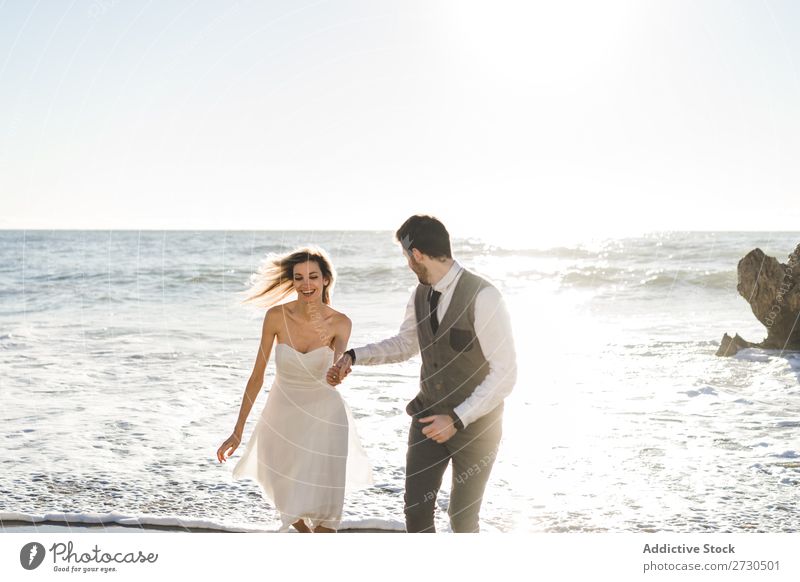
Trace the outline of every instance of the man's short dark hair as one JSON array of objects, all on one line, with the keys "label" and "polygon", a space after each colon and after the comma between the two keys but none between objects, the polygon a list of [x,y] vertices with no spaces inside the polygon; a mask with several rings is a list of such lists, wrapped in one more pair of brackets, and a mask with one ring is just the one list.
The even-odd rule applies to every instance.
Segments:
[{"label": "man's short dark hair", "polygon": [[425,215],[415,215],[408,218],[397,231],[395,237],[401,244],[406,252],[410,253],[414,247],[431,258],[452,258],[449,234],[444,225],[436,218]]}]

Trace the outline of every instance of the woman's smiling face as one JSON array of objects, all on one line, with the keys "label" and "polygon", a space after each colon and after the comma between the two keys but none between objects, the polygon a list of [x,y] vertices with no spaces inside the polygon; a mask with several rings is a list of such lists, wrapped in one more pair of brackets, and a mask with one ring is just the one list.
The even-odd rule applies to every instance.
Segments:
[{"label": "woman's smiling face", "polygon": [[319,265],[316,261],[311,260],[303,263],[299,263],[293,267],[293,286],[298,295],[298,299],[309,302],[314,301],[322,301],[323,289],[329,282],[323,278]]}]

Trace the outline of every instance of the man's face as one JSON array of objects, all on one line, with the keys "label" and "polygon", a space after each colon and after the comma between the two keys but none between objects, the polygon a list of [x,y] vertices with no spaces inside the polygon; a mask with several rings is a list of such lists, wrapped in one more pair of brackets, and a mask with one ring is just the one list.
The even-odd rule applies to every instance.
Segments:
[{"label": "man's face", "polygon": [[407,262],[410,269],[417,275],[419,282],[425,285],[428,285],[430,280],[428,270],[426,266],[419,262],[414,257],[413,250],[409,250],[406,254]]}]

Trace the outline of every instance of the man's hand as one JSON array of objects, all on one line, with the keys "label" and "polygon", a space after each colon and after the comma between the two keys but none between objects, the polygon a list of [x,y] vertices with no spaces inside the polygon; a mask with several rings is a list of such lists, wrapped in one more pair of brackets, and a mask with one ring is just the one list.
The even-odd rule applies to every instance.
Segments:
[{"label": "man's hand", "polygon": [[455,434],[457,430],[454,425],[454,419],[448,415],[434,415],[418,420],[423,423],[432,423],[422,429],[422,434],[440,444],[446,442]]},{"label": "man's hand", "polygon": [[349,354],[344,353],[339,359],[328,371],[326,378],[327,382],[332,386],[336,386],[342,382],[351,371],[352,360]]}]

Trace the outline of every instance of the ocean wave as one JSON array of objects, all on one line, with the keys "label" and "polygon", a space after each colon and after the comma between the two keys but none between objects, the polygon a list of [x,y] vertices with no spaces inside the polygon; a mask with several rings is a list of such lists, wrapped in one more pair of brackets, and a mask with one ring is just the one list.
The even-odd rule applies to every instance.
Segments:
[{"label": "ocean wave", "polygon": [[600,269],[594,268],[585,268],[583,269],[570,271],[560,274],[561,282],[562,286],[583,287],[598,287],[607,284],[618,284],[626,282],[625,269],[611,268]]},{"label": "ocean wave", "polygon": [[[225,285],[234,288],[246,288],[249,283],[251,271],[222,270],[218,269],[190,272],[162,271],[139,272],[139,284],[150,285],[163,285],[169,289],[182,287],[188,285]],[[392,281],[401,276],[408,278],[408,271],[404,264],[395,266],[372,265],[360,267],[342,267],[337,269],[337,280],[341,281],[356,282],[368,281],[372,283]]]},{"label": "ocean wave", "polygon": [[647,276],[639,281],[642,286],[656,287],[670,287],[678,285],[684,285],[714,289],[736,289],[737,279],[736,273],[729,270],[724,271],[706,272],[699,273],[695,272],[678,271],[671,273],[667,272],[654,274]]},{"label": "ocean wave", "polygon": [[[534,266],[520,262],[519,269],[507,271],[509,277],[526,281],[553,280],[563,288],[598,288],[602,287],[664,289],[675,287],[688,287],[730,291],[736,289],[737,275],[734,269],[685,270],[664,268],[646,268],[648,265],[625,266],[609,265],[604,261],[560,268],[556,265]],[[196,272],[163,271],[159,269],[118,277],[104,275],[92,285],[91,278],[75,277],[73,290],[94,303],[127,303],[133,294],[138,298],[177,292],[207,292],[211,290],[233,294],[246,291],[249,285],[249,271],[212,270]],[[406,290],[416,282],[405,265],[390,265],[370,264],[358,267],[344,266],[337,271],[337,289],[342,290],[369,291]],[[38,311],[43,307],[36,298],[49,288],[29,285],[25,292],[27,312]],[[12,306],[15,299],[21,301],[23,296],[20,289],[5,288],[0,294]],[[59,279],[43,279],[41,283],[57,283]]]},{"label": "ocean wave", "polygon": [[504,257],[539,258],[572,259],[590,259],[597,258],[599,254],[598,252],[579,247],[561,247],[521,249],[502,248],[487,246],[483,248],[470,249],[467,253],[479,256]]},{"label": "ocean wave", "polygon": [[703,288],[713,290],[736,290],[737,278],[735,271],[726,270],[722,271],[684,271],[628,269],[608,267],[604,268],[588,267],[570,271],[560,274],[562,286],[581,287],[600,287],[606,285],[615,285],[628,288],[645,288],[666,289],[674,287],[684,287]]},{"label": "ocean wave", "polygon": [[372,282],[379,281],[383,282],[393,280],[400,276],[405,279],[409,279],[410,273],[405,265],[398,264],[397,266],[371,266],[355,268],[351,267],[343,267],[337,270],[338,278],[342,280],[355,281],[368,281]]}]

